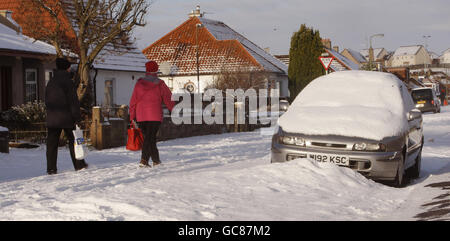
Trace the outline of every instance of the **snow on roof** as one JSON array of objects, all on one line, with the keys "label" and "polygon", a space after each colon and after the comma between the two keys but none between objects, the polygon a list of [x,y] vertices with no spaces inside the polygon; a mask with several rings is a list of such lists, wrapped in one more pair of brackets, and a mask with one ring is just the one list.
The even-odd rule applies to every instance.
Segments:
[{"label": "snow on roof", "polygon": [[283,131],[290,133],[297,133],[309,135],[334,135],[356,137],[374,140],[381,140],[386,137],[400,134],[408,130],[408,124],[405,113],[415,107],[405,85],[394,74],[369,71],[341,71],[322,76],[314,80],[301,91],[285,114],[280,117],[279,124]]},{"label": "snow on roof", "polygon": [[288,69],[287,65],[282,62],[278,59],[267,52],[243,36],[232,29],[222,22],[217,21],[203,18],[199,18],[200,20],[209,31],[217,40],[238,40],[249,52],[265,69],[274,72],[278,72],[281,70],[287,73]]},{"label": "snow on roof", "polygon": [[[383,48],[375,48],[373,49],[374,53],[374,58],[376,59],[381,58],[380,53],[385,49]],[[359,52],[362,55],[367,59],[369,58],[369,49],[364,49]]]},{"label": "snow on roof", "polygon": [[[358,70],[359,68],[359,66],[352,61],[347,58],[339,53],[331,49],[326,49],[328,48],[324,49],[330,54],[334,56],[337,61],[333,60],[333,61],[330,66],[333,70],[337,71],[348,70]],[[341,68],[344,67],[346,68]]]},{"label": "snow on roof", "polygon": [[[166,63],[172,66],[176,66],[177,71],[175,75],[189,75],[196,74],[197,68],[196,56],[198,51],[199,59],[198,64],[200,74],[216,74],[222,71],[250,70],[251,71],[265,71],[283,74],[287,74],[287,66],[279,60],[256,45],[221,22],[197,17],[192,17],[163,37],[148,47],[143,51],[147,58],[157,61],[160,65]],[[197,24],[201,24],[205,27],[197,28]]]},{"label": "snow on roof", "polygon": [[347,49],[347,50],[352,57],[356,59],[359,63],[363,63],[367,62],[366,58],[359,52],[352,49]]},{"label": "snow on roof", "polygon": [[94,63],[94,68],[98,69],[123,71],[138,72],[146,72],[145,64],[148,60],[140,50],[134,44],[129,47],[124,47],[118,51],[110,46],[106,46],[100,53]]},{"label": "snow on roof", "polygon": [[28,52],[32,53],[45,54],[55,55],[57,50],[51,45],[41,41],[37,41],[20,33],[19,33],[12,29],[0,23],[0,49],[9,50]]},{"label": "snow on roof", "polygon": [[423,45],[415,45],[411,46],[404,46],[397,48],[395,52],[394,51],[394,56],[412,55],[416,55],[422,46]]}]

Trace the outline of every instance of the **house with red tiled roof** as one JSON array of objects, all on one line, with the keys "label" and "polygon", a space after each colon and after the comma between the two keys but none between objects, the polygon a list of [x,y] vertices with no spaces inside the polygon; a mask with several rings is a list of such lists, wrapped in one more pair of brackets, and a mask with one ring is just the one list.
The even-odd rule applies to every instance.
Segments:
[{"label": "house with red tiled roof", "polygon": [[222,22],[205,18],[198,7],[190,15],[189,19],[142,51],[148,59],[158,62],[161,67],[162,77],[174,92],[202,92],[212,83],[214,79],[223,72],[236,71],[260,71],[270,73],[267,82],[276,85],[274,87],[280,90],[280,96],[284,97],[288,96],[287,65],[282,62],[251,41]]},{"label": "house with red tiled roof", "polygon": [[[131,97],[132,88],[136,82],[138,78],[145,74],[145,65],[147,59],[134,43],[130,46],[125,46],[119,51],[109,46],[105,47],[94,62],[91,71],[91,78],[95,93],[95,104],[101,105],[104,104],[108,105],[117,104],[117,105],[128,104]],[[21,2],[30,0],[0,0],[0,10],[10,11],[12,18],[22,27],[24,34],[36,38],[40,37],[32,35],[39,35],[36,29],[32,30],[33,26],[29,24],[30,18],[49,29],[56,29],[54,21],[47,12],[30,9],[27,11],[21,11]],[[76,41],[76,36],[68,19],[64,11],[62,11],[59,18],[65,29],[65,34],[68,39]],[[49,0],[49,4],[59,1],[67,1],[70,5],[70,0]],[[51,69],[44,71],[51,73]],[[45,84],[40,90],[45,89]],[[68,9],[63,10],[68,11]]]},{"label": "house with red tiled roof", "polygon": [[49,80],[55,66],[54,62],[56,51],[53,46],[43,42],[38,41],[23,34],[20,27],[12,18],[10,11],[0,11],[0,111],[5,111],[9,109],[13,106],[20,105],[29,102],[44,100],[45,92],[45,83]]}]

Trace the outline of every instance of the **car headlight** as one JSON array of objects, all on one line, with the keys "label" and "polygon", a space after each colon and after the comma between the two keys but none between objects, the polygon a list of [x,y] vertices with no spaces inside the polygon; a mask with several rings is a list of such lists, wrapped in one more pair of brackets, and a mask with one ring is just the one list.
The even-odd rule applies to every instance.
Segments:
[{"label": "car headlight", "polygon": [[386,147],[384,144],[380,143],[367,143],[361,142],[363,143],[355,143],[353,147],[353,150],[360,151],[386,151]]},{"label": "car headlight", "polygon": [[280,137],[281,143],[288,145],[305,146],[305,140],[303,138],[297,137],[285,136]]}]

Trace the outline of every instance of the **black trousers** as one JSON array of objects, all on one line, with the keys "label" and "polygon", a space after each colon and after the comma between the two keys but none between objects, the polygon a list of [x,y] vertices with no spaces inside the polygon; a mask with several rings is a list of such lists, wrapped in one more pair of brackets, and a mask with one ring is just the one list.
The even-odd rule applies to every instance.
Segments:
[{"label": "black trousers", "polygon": [[70,154],[75,170],[78,170],[84,167],[85,163],[84,160],[78,160],[75,158],[74,145],[74,137],[72,128],[48,128],[47,135],[47,149],[46,153],[47,159],[47,172],[57,172],[57,161],[59,138],[63,129],[65,134],[65,135],[69,142],[69,146]]},{"label": "black trousers", "polygon": [[150,157],[151,157],[153,162],[160,162],[159,153],[158,149],[157,148],[157,141],[156,136],[158,131],[161,124],[161,122],[157,121],[146,121],[144,122],[140,122],[138,123],[139,127],[142,131],[144,138],[144,142],[142,148],[142,152],[141,159],[144,160],[149,161]]}]

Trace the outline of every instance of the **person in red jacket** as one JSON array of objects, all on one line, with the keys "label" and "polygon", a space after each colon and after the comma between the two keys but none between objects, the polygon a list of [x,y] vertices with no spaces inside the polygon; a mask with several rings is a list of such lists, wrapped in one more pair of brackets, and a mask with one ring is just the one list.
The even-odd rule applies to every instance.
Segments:
[{"label": "person in red jacket", "polygon": [[130,100],[130,121],[137,121],[139,126],[142,130],[144,138],[144,142],[142,148],[142,152],[140,166],[150,167],[149,162],[151,156],[153,163],[154,166],[161,163],[156,143],[157,144],[156,135],[163,119],[163,112],[162,105],[163,101],[170,112],[174,108],[174,103],[171,99],[172,93],[163,80],[158,78],[157,74],[159,66],[155,61],[150,61],[146,63],[146,76],[138,80],[134,88],[132,96]]}]

